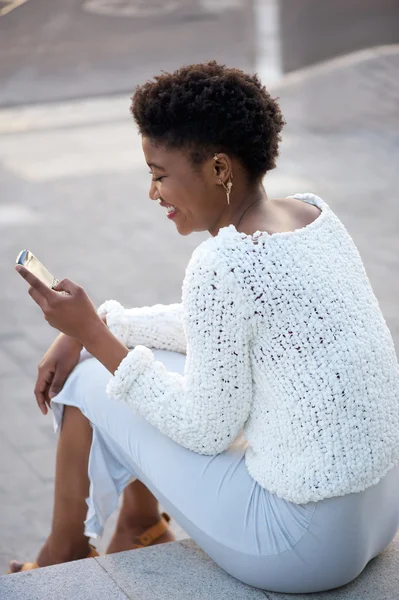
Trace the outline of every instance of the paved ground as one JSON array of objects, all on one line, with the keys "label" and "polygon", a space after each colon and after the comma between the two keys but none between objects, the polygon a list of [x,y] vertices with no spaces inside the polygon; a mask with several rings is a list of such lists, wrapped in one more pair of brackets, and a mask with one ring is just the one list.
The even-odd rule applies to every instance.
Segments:
[{"label": "paved ground", "polygon": [[[0,20],[0,105],[12,105],[122,92],[131,92],[137,83],[161,70],[176,68],[186,62],[195,62],[213,58],[246,68],[252,64],[254,57],[254,46],[252,0],[67,0],[30,0]],[[255,0],[263,4],[269,4],[275,0]]]},{"label": "paved ground", "polygon": [[[148,173],[141,157],[139,139],[128,115],[129,93],[55,105],[0,110],[0,273],[3,284],[0,299],[0,359],[1,393],[0,448],[0,573],[4,570],[9,558],[32,558],[49,529],[55,441],[49,419],[40,415],[32,393],[37,362],[54,336],[11,267],[20,248],[30,247],[55,275],[70,278],[84,285],[96,303],[112,296],[129,306],[179,301],[185,266],[194,247],[208,235],[200,233],[181,239],[158,205],[147,200]],[[399,261],[397,188],[394,179],[398,147],[399,54],[397,46],[338,61],[321,69],[315,68],[289,77],[277,89],[288,123],[278,170],[266,178],[266,186],[271,196],[311,190],[323,196],[344,221],[358,245],[395,341],[399,343],[399,283],[396,276]]]},{"label": "paved ground", "polygon": [[316,2],[312,0],[278,0],[282,36],[284,40],[282,47],[282,64],[286,73],[331,58],[363,49],[384,44],[393,44],[399,42],[399,30],[398,26],[399,12],[399,3],[395,0],[360,0],[335,0],[331,2]]}]

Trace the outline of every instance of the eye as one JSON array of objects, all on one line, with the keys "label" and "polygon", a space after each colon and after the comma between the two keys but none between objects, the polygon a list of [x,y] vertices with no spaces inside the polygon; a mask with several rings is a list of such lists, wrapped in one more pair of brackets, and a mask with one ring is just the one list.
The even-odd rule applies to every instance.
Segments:
[{"label": "eye", "polygon": [[156,177],[151,171],[149,172],[152,176],[152,181],[155,182],[161,182],[164,177],[165,176],[160,176]]}]

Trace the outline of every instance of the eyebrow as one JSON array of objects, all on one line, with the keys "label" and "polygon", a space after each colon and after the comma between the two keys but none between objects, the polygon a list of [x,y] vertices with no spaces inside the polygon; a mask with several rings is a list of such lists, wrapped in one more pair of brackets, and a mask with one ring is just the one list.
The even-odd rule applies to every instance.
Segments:
[{"label": "eyebrow", "polygon": [[162,171],[164,171],[166,170],[162,167],[153,163],[147,163],[150,168],[155,168]]}]

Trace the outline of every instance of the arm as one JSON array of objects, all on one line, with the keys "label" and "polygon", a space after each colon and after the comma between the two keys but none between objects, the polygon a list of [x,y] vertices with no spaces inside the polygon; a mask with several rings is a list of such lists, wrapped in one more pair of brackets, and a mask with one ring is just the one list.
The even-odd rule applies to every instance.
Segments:
[{"label": "arm", "polygon": [[126,356],[130,353],[121,341],[114,336],[103,320],[98,323],[97,328],[92,330],[90,337],[84,342],[84,346],[87,351],[98,360],[113,374]]},{"label": "arm", "polygon": [[106,322],[111,331],[129,348],[133,348],[137,345],[142,345],[154,348],[184,353],[186,352],[186,341],[183,328],[182,317],[182,304],[172,304],[168,305],[158,304],[150,307],[146,306],[137,308],[125,309],[116,301],[111,300],[104,303],[98,310],[100,315]]},{"label": "arm", "polygon": [[162,432],[187,448],[202,454],[215,454],[227,448],[241,430],[249,415],[252,396],[252,380],[250,356],[250,325],[243,300],[233,285],[234,281],[223,264],[220,269],[214,264],[200,266],[197,261],[195,270],[188,269],[183,287],[184,328],[187,340],[187,356],[184,375],[167,371],[163,364],[155,360],[152,352],[147,348],[139,345],[129,353],[123,347],[119,349],[109,340],[107,357],[99,355],[97,348],[90,350],[112,373],[116,369],[118,360],[123,359],[107,387],[108,395],[124,400]]}]

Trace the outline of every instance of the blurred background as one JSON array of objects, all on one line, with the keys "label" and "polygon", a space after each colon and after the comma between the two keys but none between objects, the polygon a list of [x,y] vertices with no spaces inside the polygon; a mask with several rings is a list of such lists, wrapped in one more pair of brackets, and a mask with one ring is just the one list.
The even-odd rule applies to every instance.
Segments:
[{"label": "blurred background", "polygon": [[[50,417],[40,415],[33,393],[37,364],[55,335],[27,294],[26,284],[12,269],[20,249],[29,247],[56,277],[68,277],[83,285],[97,304],[112,297],[129,307],[179,301],[185,268],[193,249],[209,234],[198,233],[182,238],[157,203],[148,200],[149,177],[128,106],[135,86],[163,69],[170,70],[189,63],[212,59],[258,74],[272,94],[279,97],[287,121],[277,169],[266,176],[265,187],[271,197],[311,191],[323,197],[345,224],[358,247],[397,347],[399,340],[399,253],[398,162],[399,136],[399,0],[58,0],[0,0],[0,462],[0,573],[5,572],[9,558],[33,560],[49,529],[52,506],[55,438]],[[99,548],[105,548],[114,517]],[[185,534],[174,524],[179,537]]]}]

